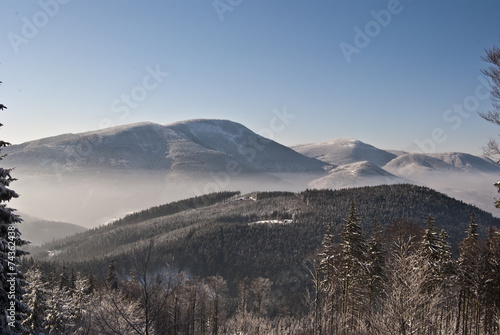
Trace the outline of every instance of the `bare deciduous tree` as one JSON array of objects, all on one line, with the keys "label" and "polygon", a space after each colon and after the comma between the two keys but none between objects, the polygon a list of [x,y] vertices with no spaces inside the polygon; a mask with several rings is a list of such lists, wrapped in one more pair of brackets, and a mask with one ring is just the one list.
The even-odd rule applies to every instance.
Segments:
[{"label": "bare deciduous tree", "polygon": [[[487,112],[482,112],[478,114],[487,121],[500,126],[500,47],[494,46],[490,49],[485,51],[486,55],[481,58],[490,65],[487,68],[480,71],[490,79],[490,90],[491,96],[490,98],[492,103],[493,109]],[[500,162],[499,158],[500,150],[498,142],[494,139],[491,138],[484,150],[485,155],[493,158]],[[495,198],[495,206],[500,209],[500,198]],[[494,184],[497,188],[500,194],[500,181]]]},{"label": "bare deciduous tree", "polygon": [[219,332],[219,328],[221,324],[221,319],[222,311],[221,313],[222,301],[222,297],[226,294],[227,290],[227,282],[220,276],[212,276],[208,278],[208,286],[210,290],[210,297],[212,304],[212,311],[210,320],[211,328],[211,335],[217,335]]}]

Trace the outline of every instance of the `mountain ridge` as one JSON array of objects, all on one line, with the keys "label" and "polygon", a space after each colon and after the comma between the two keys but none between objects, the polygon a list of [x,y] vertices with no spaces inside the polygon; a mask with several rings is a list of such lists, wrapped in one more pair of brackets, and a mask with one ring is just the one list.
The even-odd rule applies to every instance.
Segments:
[{"label": "mountain ridge", "polygon": [[454,250],[465,236],[470,215],[474,212],[479,227],[478,232],[484,237],[489,226],[500,226],[500,220],[481,210],[428,188],[406,184],[332,190],[308,190],[297,193],[289,192],[256,192],[249,194],[223,193],[209,194],[196,199],[190,199],[134,213],[110,224],[35,248],[31,252],[34,258],[73,267],[82,272],[104,273],[110,261],[114,260],[117,272],[125,278],[132,271],[130,257],[150,243],[154,245],[152,271],[164,270],[167,263],[170,271],[183,271],[189,276],[207,277],[214,275],[222,275],[234,291],[242,278],[266,277],[270,279],[276,287],[288,293],[286,306],[298,303],[295,290],[299,287],[304,290],[311,280],[309,262],[320,246],[329,222],[334,234],[339,237],[343,224],[349,215],[351,203],[356,202],[357,216],[364,235],[368,235],[375,219],[386,229],[408,224],[423,230],[430,214],[434,218],[437,230],[445,229]]},{"label": "mountain ridge", "polygon": [[307,156],[319,159],[334,165],[340,165],[364,161],[368,161],[373,163],[378,166],[384,165],[391,160],[397,157],[395,154],[382,150],[358,140],[343,138],[338,138],[326,142],[302,144],[294,146],[292,146],[293,149]]},{"label": "mountain ridge", "polygon": [[56,165],[60,169],[69,171],[92,167],[119,169],[136,169],[169,170],[177,172],[198,173],[209,171],[221,171],[232,165],[238,165],[242,172],[321,172],[326,164],[318,160],[304,156],[285,146],[256,134],[241,124],[226,120],[215,120],[195,119],[164,125],[148,122],[144,122],[76,134],[66,134],[32,141],[6,148],[5,152],[8,156],[5,161],[9,164],[16,165],[22,169],[29,168],[44,168]]},{"label": "mountain ridge", "polygon": [[[150,122],[142,122],[75,134],[69,133],[10,146],[3,150],[6,155],[3,162],[6,167],[15,167],[16,189],[21,195],[19,209],[34,216],[52,218],[59,221],[73,222],[86,227],[96,226],[124,213],[214,191],[239,190],[243,192],[281,190],[297,192],[309,188],[342,188],[400,183],[410,183],[430,187],[494,213],[493,198],[496,194],[493,184],[500,169],[498,165],[486,158],[463,153],[443,153],[421,154],[380,149],[358,140],[348,139],[336,139],[320,143],[312,143],[288,147],[261,136],[239,123],[221,119],[192,119],[164,125]],[[57,206],[58,202],[66,206]]]}]

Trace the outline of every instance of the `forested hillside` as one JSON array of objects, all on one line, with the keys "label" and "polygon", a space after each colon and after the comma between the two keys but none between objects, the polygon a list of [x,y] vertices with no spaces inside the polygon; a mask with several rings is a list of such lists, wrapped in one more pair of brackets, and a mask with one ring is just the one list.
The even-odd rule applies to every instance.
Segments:
[{"label": "forested hillside", "polygon": [[[405,257],[415,254],[430,233],[428,222],[432,222],[432,234],[440,236],[441,245],[451,259],[453,251],[457,260],[465,238],[470,235],[471,214],[474,219],[478,238],[485,238],[488,227],[499,227],[499,221],[490,214],[427,188],[410,185],[393,185],[340,190],[307,190],[301,193],[279,192],[261,192],[242,195],[237,192],[221,192],[175,202],[134,213],[112,223],[33,249],[31,258],[25,260],[26,268],[41,269],[28,274],[38,276],[43,285],[69,300],[74,299],[75,286],[87,292],[90,284],[105,297],[95,301],[92,294],[85,298],[104,309],[120,303],[133,310],[143,310],[149,308],[140,291],[164,297],[162,310],[169,325],[153,324],[140,326],[164,330],[166,334],[222,333],[259,325],[251,333],[258,333],[261,328],[280,334],[278,327],[293,328],[298,332],[320,328],[332,330],[340,325],[347,327],[350,322],[359,322],[341,310],[358,307],[351,304],[353,297],[340,298],[343,294],[331,296],[333,290],[339,290],[340,284],[329,277],[333,271],[339,271],[335,278],[345,275],[342,269],[346,253],[346,225],[353,220],[353,206],[357,207],[354,230],[361,247],[363,257],[379,252],[380,258],[393,260],[391,254],[403,239],[409,238]],[[359,277],[363,283],[373,283],[371,294],[363,285],[362,299],[373,299],[382,289],[376,280]],[[218,312],[223,313],[217,316],[219,330],[206,328]],[[363,269],[370,269],[374,262],[362,257]],[[328,312],[332,306],[329,302],[334,296],[337,306],[334,312]],[[67,321],[75,329],[84,325]],[[98,333],[103,330],[93,322],[94,331]],[[76,320],[87,320],[81,314]],[[360,331],[362,325],[353,323]],[[363,313],[370,313],[364,305]],[[176,322],[183,326],[173,327]]]},{"label": "forested hillside", "polygon": [[356,202],[361,226],[366,236],[370,233],[373,222],[377,220],[384,227],[403,221],[410,221],[422,227],[430,214],[434,218],[437,226],[446,230],[454,251],[465,235],[470,214],[474,211],[482,233],[491,225],[498,225],[499,221],[490,214],[427,188],[410,185],[393,185],[340,190],[307,190],[301,193],[269,192],[240,195],[236,192],[217,193],[160,206],[129,215],[112,223],[32,250],[32,256],[37,259],[65,264],[84,272],[102,273],[113,258],[120,278],[125,278],[131,271],[129,259],[139,245],[150,240],[155,240],[155,258],[151,269],[168,267],[176,271],[184,271],[190,275],[203,277],[220,275],[227,280],[230,289],[234,293],[239,282],[244,278],[266,277],[274,282],[274,288],[283,293],[283,303],[299,308],[303,303],[303,296],[295,294],[295,289],[303,291],[309,281],[309,270],[307,263],[320,246],[328,223],[333,222],[332,229],[337,232],[348,216],[351,202]]},{"label": "forested hillside", "polygon": [[[301,193],[281,192],[262,192],[239,196],[239,192],[222,192],[188,199],[171,203],[128,215],[109,224],[46,245],[42,248],[32,250],[35,256],[40,257],[48,250],[58,250],[58,255],[53,260],[70,261],[85,261],[98,256],[126,253],[126,247],[136,242],[151,238],[156,238],[161,246],[167,246],[175,251],[175,245],[196,244],[205,244],[209,239],[220,236],[221,228],[225,235],[234,230],[245,233],[258,229],[296,232],[298,237],[287,239],[291,245],[308,245],[313,251],[318,245],[329,221],[334,222],[334,227],[338,227],[347,218],[351,200],[356,203],[362,226],[368,231],[375,219],[385,226],[400,220],[409,220],[422,225],[429,215],[433,216],[438,227],[446,229],[453,247],[464,237],[470,213],[475,212],[480,225],[483,229],[500,221],[488,213],[427,188],[410,185],[393,185],[337,190],[307,190]],[[249,225],[249,223],[265,220],[283,220],[291,219],[294,223],[286,225]],[[260,236],[243,239],[259,245]],[[225,239],[229,244],[232,239]]]}]

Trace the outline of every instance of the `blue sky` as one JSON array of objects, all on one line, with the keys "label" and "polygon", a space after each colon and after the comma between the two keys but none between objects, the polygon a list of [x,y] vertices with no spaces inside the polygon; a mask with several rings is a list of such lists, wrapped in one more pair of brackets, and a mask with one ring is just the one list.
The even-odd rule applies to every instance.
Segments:
[{"label": "blue sky", "polygon": [[326,141],[341,137],[354,138],[384,149],[431,152],[458,151],[481,154],[481,146],[500,133],[499,128],[477,117],[477,111],[489,110],[490,103],[480,70],[487,65],[480,60],[485,48],[500,44],[500,2],[496,0],[392,0],[388,1],[266,0],[225,0],[205,1],[183,0],[140,1],[54,0],[26,1],[0,0],[0,81],[0,101],[9,108],[1,113],[1,139],[16,143],[69,132],[76,133],[114,125],[148,121],[164,124],[192,118],[222,118],[238,122],[285,145]]}]

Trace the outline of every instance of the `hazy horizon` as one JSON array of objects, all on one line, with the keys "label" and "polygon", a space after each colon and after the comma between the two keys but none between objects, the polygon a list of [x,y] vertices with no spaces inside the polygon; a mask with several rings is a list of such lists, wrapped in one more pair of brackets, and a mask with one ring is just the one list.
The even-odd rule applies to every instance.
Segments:
[{"label": "hazy horizon", "polygon": [[164,128],[153,125],[139,125],[72,136],[65,136],[32,143],[28,146],[13,146],[6,149],[5,167],[16,166],[13,175],[19,179],[12,187],[22,196],[13,201],[13,206],[23,212],[43,219],[75,223],[89,228],[101,225],[130,213],[174,201],[219,191],[240,191],[244,193],[256,191],[288,191],[299,192],[309,188],[329,188],[334,189],[397,183],[411,183],[433,188],[448,195],[475,205],[491,213],[495,212],[493,201],[496,192],[493,184],[500,170],[492,161],[465,154],[419,155],[396,153],[375,148],[368,143],[345,141],[332,142],[327,146],[315,145],[313,151],[301,154],[286,147],[261,138],[241,125],[229,122],[200,120]]}]

